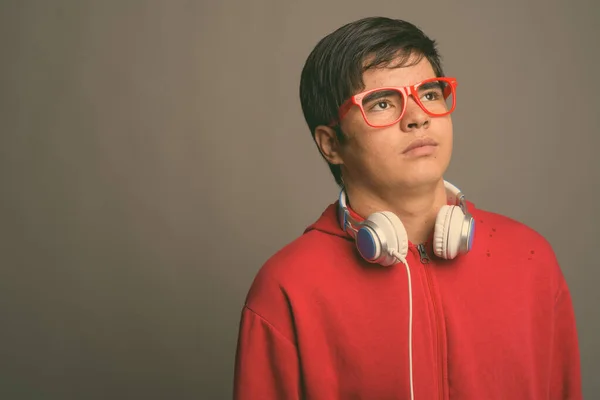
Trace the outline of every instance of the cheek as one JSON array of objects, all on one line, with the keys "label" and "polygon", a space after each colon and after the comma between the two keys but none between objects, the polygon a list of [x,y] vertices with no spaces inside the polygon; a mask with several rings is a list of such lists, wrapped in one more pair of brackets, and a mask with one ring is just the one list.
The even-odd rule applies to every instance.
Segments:
[{"label": "cheek", "polygon": [[444,130],[442,135],[441,135],[445,143],[448,147],[452,147],[453,143],[453,131],[451,125],[450,127]]},{"label": "cheek", "polygon": [[400,147],[390,144],[383,135],[378,134],[382,132],[368,132],[364,131],[359,133],[354,133],[358,136],[353,136],[347,147],[348,151],[345,156],[346,163],[359,173],[369,175],[380,172],[391,164],[393,164],[394,156],[394,150],[397,154],[398,151],[393,149]]},{"label": "cheek", "polygon": [[354,117],[356,121],[351,119],[346,125],[342,127],[348,139],[348,146],[355,157],[363,158],[381,154],[386,148],[392,138],[388,130],[372,128],[363,123],[362,116]]},{"label": "cheek", "polygon": [[440,131],[439,139],[441,144],[441,152],[440,156],[443,163],[449,163],[453,150],[453,134],[452,125],[450,124],[449,126],[445,126],[444,129]]},{"label": "cheek", "polygon": [[373,161],[378,164],[389,162],[390,158],[396,155],[399,155],[402,150],[407,144],[407,138],[403,138],[403,136],[397,132],[389,133],[382,130],[380,131],[366,133],[365,138],[366,139],[363,145],[365,155],[377,159]]},{"label": "cheek", "polygon": [[434,137],[446,146],[452,146],[453,138],[453,125],[451,119],[447,118],[449,119],[437,121],[438,123],[432,126],[432,131],[436,133]]}]

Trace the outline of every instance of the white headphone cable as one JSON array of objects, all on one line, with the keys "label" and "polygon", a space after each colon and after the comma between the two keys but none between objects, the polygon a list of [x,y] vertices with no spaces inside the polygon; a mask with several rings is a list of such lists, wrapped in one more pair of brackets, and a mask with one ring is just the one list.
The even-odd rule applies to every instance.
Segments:
[{"label": "white headphone cable", "polygon": [[413,307],[412,300],[413,302],[412,290],[411,275],[409,266],[405,258],[398,252],[392,249],[391,253],[394,257],[405,265],[407,273],[408,289],[409,311],[409,331],[408,335],[409,351],[409,376],[410,386],[411,400],[414,400],[413,368],[412,343],[412,335]]}]

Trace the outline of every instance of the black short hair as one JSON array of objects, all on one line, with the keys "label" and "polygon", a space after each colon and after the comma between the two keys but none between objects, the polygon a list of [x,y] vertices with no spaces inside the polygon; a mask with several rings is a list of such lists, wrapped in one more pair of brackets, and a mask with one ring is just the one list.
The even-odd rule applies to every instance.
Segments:
[{"label": "black short hair", "polygon": [[[395,67],[406,66],[411,55],[416,55],[415,63],[426,57],[432,66],[437,77],[444,76],[441,64],[441,58],[436,47],[436,42],[428,37],[415,25],[406,21],[382,17],[368,17],[344,25],[320,40],[308,57],[301,73],[300,86],[300,99],[303,113],[314,140],[316,127],[327,124],[337,117],[338,110],[344,101],[364,88],[363,73],[370,68],[385,66],[401,57],[400,62]],[[343,186],[340,165],[328,165],[338,185]],[[339,140],[343,143],[344,135],[338,125],[336,131]]]}]

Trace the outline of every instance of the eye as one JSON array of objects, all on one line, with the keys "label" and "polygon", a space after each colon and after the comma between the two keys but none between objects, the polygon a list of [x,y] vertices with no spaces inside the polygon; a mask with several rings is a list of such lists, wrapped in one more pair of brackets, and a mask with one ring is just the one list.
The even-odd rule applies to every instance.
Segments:
[{"label": "eye", "polygon": [[372,108],[372,109],[376,109],[385,110],[389,108],[391,106],[389,102],[383,101],[379,101],[381,102],[377,102]]},{"label": "eye", "polygon": [[385,98],[387,99],[380,99],[373,101],[369,104],[365,104],[365,109],[369,112],[377,112],[388,111],[396,107],[393,100],[389,99]]},{"label": "eye", "polygon": [[434,101],[438,100],[442,98],[442,94],[440,91],[432,90],[425,93],[421,96],[421,100],[430,101]]},{"label": "eye", "polygon": [[362,101],[363,108],[368,112],[388,112],[394,109],[401,108],[402,104],[402,98],[401,94],[395,90],[383,89],[372,92],[365,97]]}]

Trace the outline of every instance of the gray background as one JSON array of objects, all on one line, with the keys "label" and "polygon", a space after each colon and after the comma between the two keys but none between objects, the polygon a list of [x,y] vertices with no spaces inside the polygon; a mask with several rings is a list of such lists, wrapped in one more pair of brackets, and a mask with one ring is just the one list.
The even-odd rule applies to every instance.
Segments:
[{"label": "gray background", "polygon": [[552,242],[573,293],[579,332],[586,399],[600,397],[600,381],[593,379],[600,367],[597,242],[599,234],[598,188],[599,106],[598,51],[600,3],[592,0],[552,1],[309,1],[297,2],[276,0],[230,1],[4,1],[0,10],[1,71],[0,124],[0,399],[230,399],[240,307],[256,271],[271,254],[300,234],[337,195],[337,189],[304,124],[298,98],[299,75],[306,56],[320,38],[342,24],[364,16],[381,15],[411,20],[439,42],[447,74],[459,78],[458,108],[455,114],[455,153],[447,178],[461,188],[479,207],[502,213],[532,226]]}]

